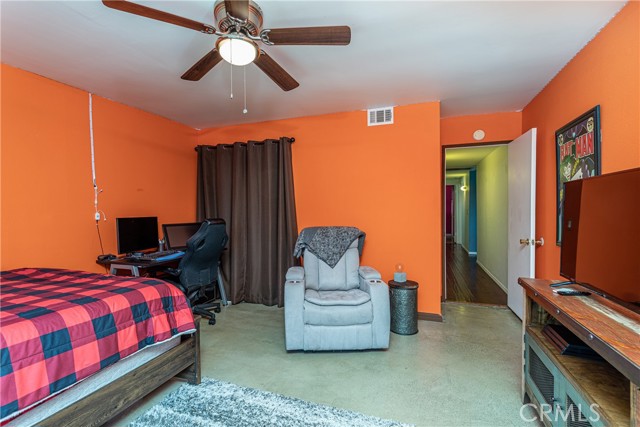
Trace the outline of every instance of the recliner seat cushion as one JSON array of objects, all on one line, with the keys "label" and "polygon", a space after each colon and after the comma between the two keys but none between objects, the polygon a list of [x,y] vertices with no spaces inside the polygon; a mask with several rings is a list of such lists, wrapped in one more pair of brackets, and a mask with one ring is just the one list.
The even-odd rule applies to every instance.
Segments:
[{"label": "recliner seat cushion", "polygon": [[346,291],[319,291],[311,289],[307,289],[305,292],[305,300],[316,305],[327,306],[339,305],[342,306],[354,306],[363,304],[367,302],[371,299],[369,294],[359,289],[353,289]]},{"label": "recliner seat cushion", "polygon": [[305,300],[303,306],[303,316],[305,325],[330,326],[343,326],[368,324],[373,321],[373,306],[371,302],[369,294],[360,290],[356,289],[348,291],[317,291],[308,289],[305,293]]}]

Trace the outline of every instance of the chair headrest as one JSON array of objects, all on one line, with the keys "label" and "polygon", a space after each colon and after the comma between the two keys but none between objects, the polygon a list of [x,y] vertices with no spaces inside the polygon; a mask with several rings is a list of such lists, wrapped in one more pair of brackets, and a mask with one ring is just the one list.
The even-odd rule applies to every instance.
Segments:
[{"label": "chair headrest", "polygon": [[357,240],[359,254],[361,255],[366,234],[357,228],[353,227],[330,226],[328,227],[311,227],[303,229],[298,237],[294,250],[294,257],[300,257],[305,250],[308,250],[319,258],[333,268],[339,261],[350,246]]}]

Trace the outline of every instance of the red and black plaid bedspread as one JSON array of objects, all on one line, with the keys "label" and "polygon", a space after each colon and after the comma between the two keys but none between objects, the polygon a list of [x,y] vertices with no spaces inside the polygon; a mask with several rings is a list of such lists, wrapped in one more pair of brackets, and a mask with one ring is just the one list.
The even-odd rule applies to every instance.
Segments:
[{"label": "red and black plaid bedspread", "polygon": [[54,393],[147,346],[195,329],[192,314],[184,294],[174,286],[161,280],[147,278],[117,277],[70,270],[25,268],[0,273],[0,399],[2,419]]}]

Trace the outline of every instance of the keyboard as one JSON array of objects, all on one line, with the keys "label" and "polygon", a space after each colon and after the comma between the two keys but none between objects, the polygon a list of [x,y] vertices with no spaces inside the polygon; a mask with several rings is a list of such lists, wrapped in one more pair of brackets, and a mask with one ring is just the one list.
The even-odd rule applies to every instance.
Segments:
[{"label": "keyboard", "polygon": [[173,250],[168,250],[166,251],[161,251],[145,254],[144,253],[143,258],[152,259],[157,259],[161,258],[178,253],[181,251]]},{"label": "keyboard", "polygon": [[124,257],[126,260],[131,261],[149,262],[158,261],[164,261],[179,258],[184,255],[184,251],[172,250],[168,250],[166,251],[161,251],[150,253],[145,253],[140,255],[134,256],[136,255]]}]

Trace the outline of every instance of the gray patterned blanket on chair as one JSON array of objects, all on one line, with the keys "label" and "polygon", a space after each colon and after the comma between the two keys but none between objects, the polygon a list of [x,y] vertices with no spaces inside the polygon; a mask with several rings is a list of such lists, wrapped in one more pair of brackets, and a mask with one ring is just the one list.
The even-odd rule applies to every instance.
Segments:
[{"label": "gray patterned blanket on chair", "polygon": [[295,245],[293,254],[296,258],[301,257],[304,251],[308,250],[332,268],[335,266],[355,239],[359,239],[358,246],[359,255],[361,255],[366,234],[362,231],[355,227],[335,226],[325,226],[323,227],[309,227],[302,230],[299,235]]}]

